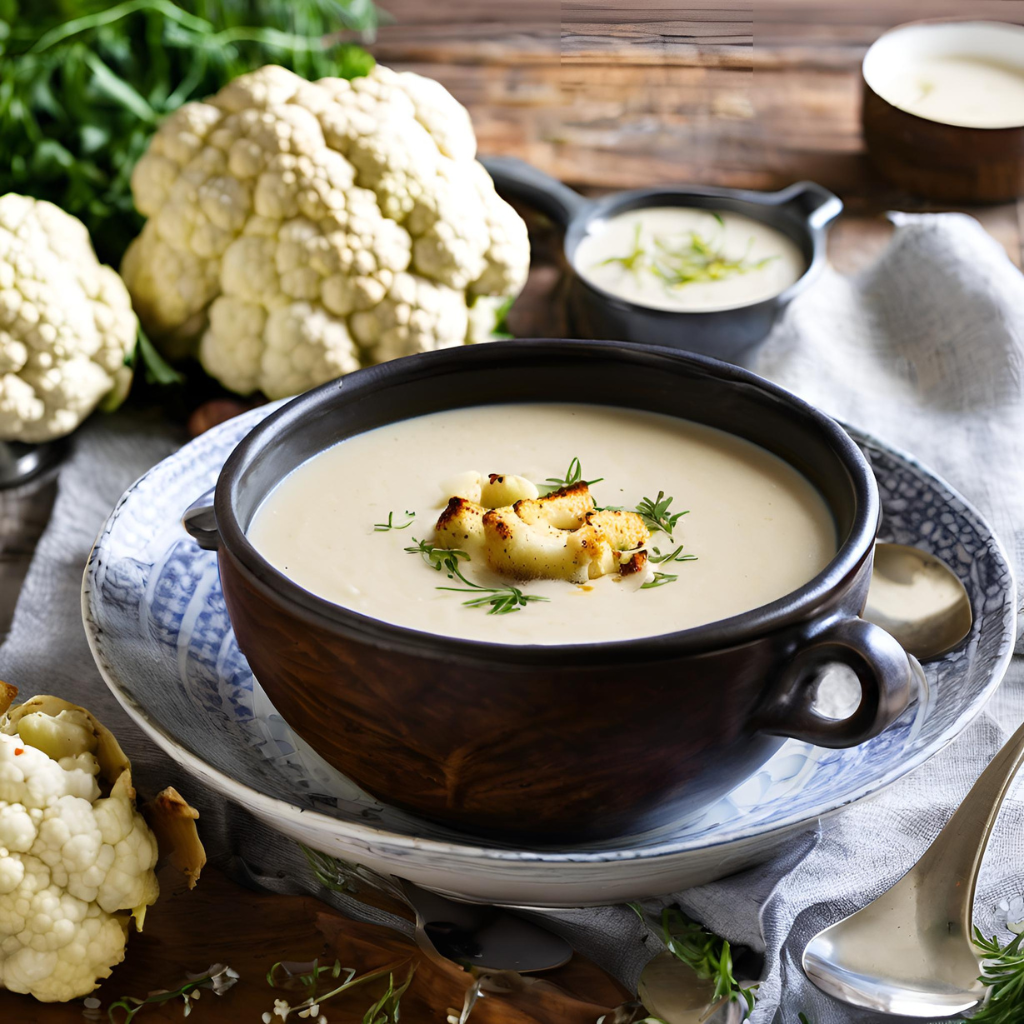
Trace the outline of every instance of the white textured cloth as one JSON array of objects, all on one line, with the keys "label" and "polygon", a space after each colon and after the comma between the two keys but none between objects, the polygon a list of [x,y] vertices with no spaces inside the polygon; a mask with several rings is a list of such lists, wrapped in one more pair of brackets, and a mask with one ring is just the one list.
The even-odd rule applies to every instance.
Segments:
[{"label": "white textured cloth", "polygon": [[[1020,578],[1024,577],[1024,279],[975,220],[959,215],[898,218],[895,238],[876,264],[856,279],[829,272],[797,301],[756,356],[752,368],[790,388],[825,410],[919,456],[976,504],[998,530]],[[780,859],[731,878],[671,897],[714,931],[765,951],[765,973],[754,1019],[757,1024],[796,1024],[801,1011],[815,1024],[881,1020],[830,1001],[805,981],[798,962],[807,939],[823,926],[855,910],[889,886],[918,858],[993,755],[1024,716],[1024,662],[1018,656],[986,713],[948,749],[871,803],[858,805],[794,841]],[[10,636],[0,649],[0,676],[29,692],[52,692],[88,706],[118,734],[134,763],[137,782],[146,792],[174,783],[200,807],[203,837],[214,858],[253,854],[276,871],[261,882],[275,889],[314,888],[303,859],[292,842],[268,832],[193,780],[151,745],[121,712],[93,666],[81,626],[79,595],[81,573],[94,536],[117,499],[131,481],[185,440],[154,416],[95,417],[77,434],[75,453],[61,471],[58,498],[23,588]],[[584,952],[632,986],[654,945],[630,910],[609,908],[553,914],[549,920]],[[1019,789],[1006,806],[978,888],[977,921],[988,930],[1000,923],[1000,902],[1015,906],[1010,919],[1024,919],[1024,796]],[[317,894],[368,920],[382,917],[322,890]]]}]

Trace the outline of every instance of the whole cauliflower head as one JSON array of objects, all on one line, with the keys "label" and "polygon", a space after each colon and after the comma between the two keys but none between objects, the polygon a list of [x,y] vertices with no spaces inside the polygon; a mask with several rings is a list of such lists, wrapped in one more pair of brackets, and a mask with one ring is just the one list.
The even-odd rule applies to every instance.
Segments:
[{"label": "whole cauliflower head", "polygon": [[49,202],[11,193],[0,197],[0,440],[32,442],[48,441],[73,431],[102,400],[115,405],[127,392],[133,374],[127,363],[136,343],[138,325],[126,287],[115,271],[98,263],[85,225]]},{"label": "whole cauliflower head", "polygon": [[117,743],[87,712],[51,697],[32,700],[0,718],[0,988],[32,995],[42,1001],[64,1001],[88,995],[124,957],[129,919],[133,914],[140,926],[146,907],[156,902],[159,890],[154,870],[157,858],[157,841],[135,806],[130,771]]},{"label": "whole cauliflower head", "polygon": [[122,271],[144,325],[170,355],[179,355],[199,335],[198,357],[206,370],[232,391],[278,398],[301,392],[368,363],[487,339],[501,304],[523,288],[530,260],[525,223],[496,193],[490,177],[475,158],[476,142],[468,113],[439,83],[412,73],[398,73],[378,65],[366,78],[308,81],[272,64],[236,79],[207,101],[187,104],[166,120],[133,170],[132,189],[137,208],[150,219],[125,255]]}]

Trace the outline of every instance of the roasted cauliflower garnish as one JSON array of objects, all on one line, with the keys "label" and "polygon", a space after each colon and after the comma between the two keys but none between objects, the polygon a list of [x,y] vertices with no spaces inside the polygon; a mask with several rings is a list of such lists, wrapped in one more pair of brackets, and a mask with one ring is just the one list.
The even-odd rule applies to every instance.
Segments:
[{"label": "roasted cauliflower garnish", "polygon": [[[436,525],[438,546],[465,551],[471,559],[484,560],[494,572],[519,580],[546,578],[578,583],[616,572],[628,575],[641,571],[647,563],[645,548],[650,534],[640,516],[633,512],[596,510],[587,485],[582,482],[539,498],[536,487],[521,477],[493,475],[480,483],[481,502],[461,496],[452,496]],[[534,493],[502,506],[489,507],[488,500],[530,492]],[[467,481],[471,492],[474,481]]]}]

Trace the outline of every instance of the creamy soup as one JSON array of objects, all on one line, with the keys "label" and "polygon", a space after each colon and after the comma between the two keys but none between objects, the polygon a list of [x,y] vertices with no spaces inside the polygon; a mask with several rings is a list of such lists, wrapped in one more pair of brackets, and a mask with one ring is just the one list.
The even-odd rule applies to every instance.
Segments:
[{"label": "creamy soup", "polygon": [[[435,634],[513,644],[590,643],[662,634],[717,620],[770,602],[804,585],[828,563],[837,549],[833,520],[821,496],[801,474],[766,450],[729,434],[666,416],[588,405],[517,404],[458,409],[407,420],[355,436],[302,463],[269,494],[256,513],[247,534],[257,550],[285,575],[323,598],[381,620]],[[605,478],[590,487],[597,504],[633,509],[645,497],[672,496],[669,512],[689,511],[675,524],[671,541],[662,532],[651,535],[650,553],[691,555],[693,560],[657,562],[647,568],[676,579],[641,588],[640,577],[605,576],[582,585],[553,579],[518,582],[501,578],[473,561],[459,563],[468,580],[497,588],[514,584],[524,595],[545,598],[507,614],[488,614],[488,608],[464,605],[477,594],[437,590],[454,584],[408,548],[434,539],[434,525],[452,489],[444,484],[468,470],[520,474],[532,481],[563,478],[572,459],[578,459],[584,479]]]},{"label": "creamy soup", "polygon": [[927,119],[953,125],[988,128],[1024,126],[1024,66],[1015,66],[979,57],[950,55],[920,58],[894,71],[884,86],[884,98],[901,109]]},{"label": "creamy soup", "polygon": [[667,310],[702,311],[740,307],[772,298],[787,289],[803,275],[807,264],[798,246],[787,236],[765,224],[739,214],[682,207],[650,207],[624,212],[594,226],[578,245],[574,258],[576,270],[593,284],[614,295],[643,306]]}]

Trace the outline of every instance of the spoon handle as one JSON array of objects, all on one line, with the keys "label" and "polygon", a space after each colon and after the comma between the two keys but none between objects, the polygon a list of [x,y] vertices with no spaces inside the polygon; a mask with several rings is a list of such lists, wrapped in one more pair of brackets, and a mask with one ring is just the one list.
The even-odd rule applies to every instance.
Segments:
[{"label": "spoon handle", "polygon": [[971,936],[972,915],[979,869],[998,815],[1016,774],[1024,762],[1024,725],[1022,725],[996,755],[969,792],[957,810],[912,871],[921,890],[946,903],[949,923],[958,922],[967,938]]}]

